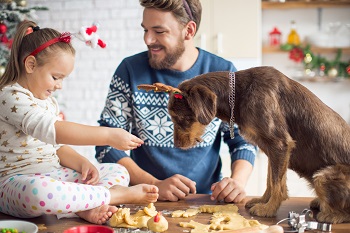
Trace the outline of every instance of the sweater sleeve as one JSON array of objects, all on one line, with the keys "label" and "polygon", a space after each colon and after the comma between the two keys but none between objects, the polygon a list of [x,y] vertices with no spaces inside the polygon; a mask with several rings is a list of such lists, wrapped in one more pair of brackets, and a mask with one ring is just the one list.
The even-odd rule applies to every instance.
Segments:
[{"label": "sweater sleeve", "polygon": [[227,123],[222,123],[221,128],[221,130],[223,133],[224,142],[228,145],[232,163],[237,160],[241,159],[246,160],[252,164],[254,166],[255,159],[257,152],[257,147],[245,141],[241,135],[239,134],[239,130],[237,125],[235,123],[234,128],[234,136],[236,136],[232,139],[231,140],[229,127]]}]

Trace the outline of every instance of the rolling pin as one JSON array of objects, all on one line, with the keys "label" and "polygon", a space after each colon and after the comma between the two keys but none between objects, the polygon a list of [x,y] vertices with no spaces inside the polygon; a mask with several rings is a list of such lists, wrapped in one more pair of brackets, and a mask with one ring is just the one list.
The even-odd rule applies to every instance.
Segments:
[{"label": "rolling pin", "polygon": [[270,226],[270,227],[263,230],[262,230],[257,227],[252,227],[243,229],[233,230],[226,230],[222,232],[225,233],[282,233],[284,232],[282,227],[277,225],[272,225],[274,226]]}]

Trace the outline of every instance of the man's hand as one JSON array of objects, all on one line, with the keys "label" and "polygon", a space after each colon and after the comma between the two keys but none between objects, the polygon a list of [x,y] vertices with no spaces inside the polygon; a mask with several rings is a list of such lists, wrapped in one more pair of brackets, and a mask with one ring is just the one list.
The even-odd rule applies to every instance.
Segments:
[{"label": "man's hand", "polygon": [[177,201],[183,199],[191,193],[196,193],[196,183],[188,178],[184,176],[177,174],[171,177],[167,178],[168,179],[158,181],[155,185],[159,188],[159,196],[158,200],[163,201]]},{"label": "man's hand", "polygon": [[211,187],[212,192],[211,199],[212,200],[216,200],[220,201],[223,200],[226,202],[233,202],[237,203],[241,201],[246,197],[246,193],[244,189],[244,188],[245,187],[236,180],[228,177],[224,177],[221,181],[214,183]]}]

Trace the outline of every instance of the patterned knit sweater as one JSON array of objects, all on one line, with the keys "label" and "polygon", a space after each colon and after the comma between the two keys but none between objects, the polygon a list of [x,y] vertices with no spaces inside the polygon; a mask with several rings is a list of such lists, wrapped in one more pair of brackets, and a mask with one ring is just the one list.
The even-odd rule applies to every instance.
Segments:
[{"label": "patterned knit sweater", "polygon": [[[137,85],[159,82],[176,87],[183,81],[204,73],[215,71],[237,71],[232,63],[206,51],[199,49],[199,55],[197,61],[189,70],[182,72],[171,70],[156,70],[149,67],[147,51],[124,59],[117,69],[112,79],[105,106],[102,112],[99,123],[103,126],[124,128],[142,139],[145,143],[141,147],[131,151],[130,156],[140,167],[157,178],[163,180],[175,174],[181,174],[195,181],[197,185],[197,193],[210,193],[211,184],[221,179],[221,163],[219,152],[222,139],[229,145],[232,162],[239,159],[244,159],[254,164],[256,149],[253,145],[248,144],[238,133],[238,128],[235,129],[235,139],[230,138],[228,125],[216,118],[209,124],[203,137],[203,142],[188,150],[184,150],[174,147],[173,138],[173,124],[167,111],[168,94],[162,93],[147,92],[137,89]],[[117,162],[128,154],[107,146],[97,146],[96,151],[96,159],[101,162]]]}]

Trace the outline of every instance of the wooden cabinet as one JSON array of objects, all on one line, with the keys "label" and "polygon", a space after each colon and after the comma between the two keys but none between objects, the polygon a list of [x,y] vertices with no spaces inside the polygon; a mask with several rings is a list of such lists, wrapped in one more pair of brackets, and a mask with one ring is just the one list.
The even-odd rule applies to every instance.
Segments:
[{"label": "wooden cabinet", "polygon": [[261,21],[261,1],[259,0],[206,0],[201,0],[203,10],[202,13],[202,20],[196,36],[196,46],[200,47],[210,52],[226,58],[256,58],[260,57],[261,51],[260,23]]}]

